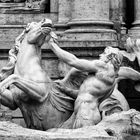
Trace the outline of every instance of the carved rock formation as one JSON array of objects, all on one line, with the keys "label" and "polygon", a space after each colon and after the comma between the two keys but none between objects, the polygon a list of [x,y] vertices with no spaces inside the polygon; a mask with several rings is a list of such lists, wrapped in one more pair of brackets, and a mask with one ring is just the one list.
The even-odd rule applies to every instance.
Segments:
[{"label": "carved rock formation", "polygon": [[133,109],[132,109],[128,111],[124,111],[120,113],[115,113],[111,115],[104,118],[96,127],[103,127],[104,129],[109,135],[118,137],[120,139],[125,140],[123,139],[129,140],[130,138],[130,140],[134,139],[139,140],[140,138],[140,112],[137,111]]},{"label": "carved rock formation", "polygon": [[120,113],[115,113],[111,115],[104,118],[98,125],[76,129],[57,129],[51,130],[47,132],[35,130],[28,129],[17,125],[10,122],[0,122],[0,139],[7,140],[31,140],[29,139],[36,140],[58,140],[56,139],[70,140],[96,140],[140,140],[140,112],[137,111],[132,109],[128,111],[124,111]]}]

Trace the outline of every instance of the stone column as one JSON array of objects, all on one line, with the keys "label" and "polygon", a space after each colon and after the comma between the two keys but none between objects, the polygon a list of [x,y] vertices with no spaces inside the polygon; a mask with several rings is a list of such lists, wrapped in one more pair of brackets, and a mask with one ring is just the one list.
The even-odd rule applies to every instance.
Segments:
[{"label": "stone column", "polygon": [[125,26],[126,22],[125,24],[126,12],[125,14],[126,8],[126,1],[124,0],[120,0],[120,14],[121,12],[120,16],[122,23],[121,32],[122,34],[126,34],[126,28]]},{"label": "stone column", "polygon": [[57,34],[60,34],[64,32],[68,27],[67,23],[70,19],[71,14],[70,7],[71,0],[59,0],[58,7],[58,22],[59,23],[55,24],[56,31],[57,29]]},{"label": "stone column", "polygon": [[114,22],[115,25],[116,23],[116,26],[120,26],[120,32],[123,32],[121,33],[126,34],[125,21],[124,23],[125,13],[125,1],[123,0],[112,0],[114,1],[111,0],[110,3],[110,20]]},{"label": "stone column", "polygon": [[134,3],[134,8],[135,6],[134,13],[134,21],[132,25],[134,26],[129,30],[129,33],[130,35],[135,37],[138,38],[140,37],[140,0],[135,0]]},{"label": "stone column", "polygon": [[114,24],[114,31],[115,29],[118,35],[118,39],[119,47],[123,47],[123,41],[124,39],[122,38],[126,37],[123,35],[126,35],[126,29],[124,20],[125,18],[125,7],[126,9],[125,1],[123,0],[110,0],[110,19]]},{"label": "stone column", "polygon": [[68,23],[68,26],[70,26],[70,29],[65,32],[66,34],[63,38],[64,40],[71,41],[76,41],[76,42],[80,41],[79,44],[72,44],[78,47],[82,46],[85,47],[91,47],[112,45],[116,45],[115,42],[116,38],[115,31],[111,29],[113,25],[113,24],[109,19],[109,5],[110,0],[72,0],[70,8],[71,8],[71,19]]}]

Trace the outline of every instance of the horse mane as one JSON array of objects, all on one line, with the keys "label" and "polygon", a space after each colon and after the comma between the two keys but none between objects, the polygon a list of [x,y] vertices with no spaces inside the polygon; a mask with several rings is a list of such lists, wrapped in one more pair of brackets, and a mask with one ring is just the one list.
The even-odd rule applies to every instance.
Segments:
[{"label": "horse mane", "polygon": [[[17,53],[18,55],[20,45],[24,38],[26,33],[28,33],[30,29],[30,24],[29,22],[23,31],[15,40],[15,45],[13,45],[13,47],[9,50],[9,54],[8,61],[7,65],[2,68],[0,72],[0,81],[1,81],[8,77],[9,75],[13,74],[15,66],[17,59]],[[55,37],[54,32],[52,35],[54,39]]]},{"label": "horse mane", "polygon": [[17,60],[17,55],[19,51],[20,44],[24,38],[26,31],[25,33],[25,29],[15,40],[15,45],[13,45],[13,47],[9,50],[9,54],[8,61],[7,65],[2,68],[0,72],[0,81],[4,80],[6,78],[14,72],[15,65]]}]

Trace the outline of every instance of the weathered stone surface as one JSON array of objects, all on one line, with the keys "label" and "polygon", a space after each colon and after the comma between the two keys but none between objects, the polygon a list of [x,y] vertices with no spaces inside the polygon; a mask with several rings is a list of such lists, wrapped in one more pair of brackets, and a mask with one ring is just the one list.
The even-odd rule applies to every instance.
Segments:
[{"label": "weathered stone surface", "polygon": [[78,0],[74,0],[73,4],[72,15],[73,20],[104,20],[109,19],[109,1],[107,0],[84,0],[82,1]]},{"label": "weathered stone surface", "polygon": [[31,22],[34,21],[39,21],[44,18],[48,18],[51,19],[55,24],[57,21],[57,13],[45,14],[47,13],[43,14],[37,13],[38,14],[33,14],[27,13],[29,14],[25,13],[21,14],[17,13],[14,14],[12,13],[8,14],[0,14],[0,20],[1,18],[0,23],[0,25],[26,25],[26,24]]},{"label": "weathered stone surface", "polygon": [[115,113],[103,119],[98,125],[76,129],[71,130],[69,129],[55,129],[50,130],[47,132],[35,130],[27,129],[10,122],[0,122],[0,139],[7,140],[33,140],[61,140],[59,139],[68,140],[116,140],[140,140],[140,112],[139,112],[135,110],[128,110],[130,111],[126,111],[119,113]]},{"label": "weathered stone surface", "polygon": [[[133,140],[139,140],[140,138],[140,112],[137,111],[133,109],[132,109],[128,111],[124,111],[120,113],[115,113],[105,118],[96,126],[100,127],[98,128],[103,127],[108,133],[109,134],[113,136],[117,136],[119,138],[124,140],[124,139],[128,140],[127,138],[131,139],[132,137],[136,138]],[[128,136],[129,134],[129,138]]]},{"label": "weathered stone surface", "polygon": [[58,13],[58,9],[59,5],[58,4],[58,0],[51,0],[50,3],[51,1],[50,6],[50,12],[53,13]]},{"label": "weathered stone surface", "polygon": [[8,122],[0,122],[0,139],[7,140],[41,140],[61,140],[59,139],[68,140],[72,139],[75,140],[94,140],[116,140],[116,138],[108,136],[108,134],[103,130],[102,132],[102,128],[100,131],[97,129],[92,128],[90,131],[86,128],[87,129],[71,130],[64,130],[57,132],[46,132],[34,130],[23,128],[22,127],[12,123]]},{"label": "weathered stone surface", "polygon": [[59,7],[58,20],[59,23],[65,23],[69,21],[70,20],[71,12],[70,13],[71,10],[70,5],[71,1],[69,0],[60,0],[59,3]]},{"label": "weathered stone surface", "polygon": [[[113,46],[117,44],[114,43],[117,39],[116,33],[115,31],[111,29],[113,25],[113,24],[109,19],[109,0],[97,0],[99,1],[93,0],[84,0],[82,1],[78,0],[74,0],[69,4],[67,4],[67,7],[70,5],[71,15],[67,15],[66,10],[62,9],[61,9],[62,14],[59,15],[61,20],[60,21],[60,22],[64,21],[68,22],[67,24],[70,28],[66,30],[61,38],[62,41],[68,41],[72,42],[68,44],[74,43],[73,44],[75,47],[78,42],[79,44],[81,43],[85,44],[94,42],[94,46],[97,47],[103,46],[102,45],[103,43],[105,47],[108,42],[113,42]],[[69,21],[69,17],[71,17],[70,19]],[[69,9],[68,7],[67,11]]]}]

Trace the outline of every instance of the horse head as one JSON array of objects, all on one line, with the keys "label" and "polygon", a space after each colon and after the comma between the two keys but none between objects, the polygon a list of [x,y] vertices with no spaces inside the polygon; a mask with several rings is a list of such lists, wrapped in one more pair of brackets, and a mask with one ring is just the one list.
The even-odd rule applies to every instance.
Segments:
[{"label": "horse head", "polygon": [[1,81],[13,73],[17,59],[18,49],[19,51],[20,46],[24,40],[25,40],[27,44],[31,44],[31,45],[33,44],[34,46],[34,44],[39,47],[40,46],[42,46],[45,41],[46,36],[49,36],[50,32],[51,32],[52,22],[50,19],[44,19],[39,22],[32,22],[28,24],[23,32],[15,39],[15,43],[9,52],[9,61],[6,66],[1,69],[0,74],[0,81]]},{"label": "horse head", "polygon": [[32,44],[36,44],[38,46],[42,46],[42,45],[44,42],[47,35],[49,35],[50,31],[51,33],[52,21],[49,19],[44,19],[39,22],[32,22],[27,25],[24,31],[24,35],[26,35],[27,43]]}]

